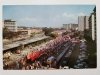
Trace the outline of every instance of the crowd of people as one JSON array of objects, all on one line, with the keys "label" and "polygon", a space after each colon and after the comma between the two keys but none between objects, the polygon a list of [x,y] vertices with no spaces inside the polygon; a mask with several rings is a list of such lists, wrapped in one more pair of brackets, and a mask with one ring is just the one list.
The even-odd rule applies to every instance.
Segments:
[{"label": "crowd of people", "polygon": [[[26,70],[39,69],[43,69],[56,68],[56,63],[57,63],[56,59],[58,55],[62,52],[64,48],[63,49],[65,43],[66,44],[69,40],[70,42],[70,37],[66,35],[64,36],[60,36],[52,40],[51,40],[44,45],[46,46],[43,46],[36,50],[31,51],[33,52],[28,53],[26,57],[23,58],[18,61],[13,62],[15,63],[15,64],[8,66],[10,65],[6,65],[5,68],[6,69],[18,69],[22,70],[20,69]],[[47,59],[50,59],[49,63],[48,61],[47,63]]]}]

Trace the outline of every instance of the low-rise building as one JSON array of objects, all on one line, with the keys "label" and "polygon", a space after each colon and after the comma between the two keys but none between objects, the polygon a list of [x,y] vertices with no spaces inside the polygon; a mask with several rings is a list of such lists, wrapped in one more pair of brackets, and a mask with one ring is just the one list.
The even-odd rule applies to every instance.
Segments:
[{"label": "low-rise building", "polygon": [[18,31],[22,33],[22,35],[28,35],[29,36],[33,34],[37,34],[42,32],[42,29],[38,28],[29,28],[25,27],[27,28],[19,27],[18,26]]}]

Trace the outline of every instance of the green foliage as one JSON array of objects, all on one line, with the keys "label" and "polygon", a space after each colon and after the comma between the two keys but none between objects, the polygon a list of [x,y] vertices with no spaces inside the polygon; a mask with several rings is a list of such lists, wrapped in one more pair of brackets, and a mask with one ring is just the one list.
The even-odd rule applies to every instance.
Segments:
[{"label": "green foliage", "polygon": [[53,28],[48,28],[46,27],[42,29],[44,31],[45,35],[49,36],[53,30]]},{"label": "green foliage", "polygon": [[56,33],[52,33],[48,36],[50,36],[54,38],[55,38],[59,35]]},{"label": "green foliage", "polygon": [[87,50],[88,58],[87,63],[88,61],[88,66],[91,68],[96,68],[97,64],[97,49],[96,51],[97,47],[96,49],[97,45],[96,47],[96,41],[92,41],[92,40],[89,36],[85,35],[84,36],[87,41]]},{"label": "green foliage", "polygon": [[18,37],[19,34],[20,36],[21,32],[14,32],[10,31],[6,28],[3,28],[3,38],[5,39],[6,38],[7,39],[11,39],[15,37]]}]

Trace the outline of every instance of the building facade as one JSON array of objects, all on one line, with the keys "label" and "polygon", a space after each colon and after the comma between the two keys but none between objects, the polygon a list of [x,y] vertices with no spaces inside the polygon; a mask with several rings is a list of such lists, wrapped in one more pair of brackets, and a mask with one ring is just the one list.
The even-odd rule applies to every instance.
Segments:
[{"label": "building facade", "polygon": [[89,21],[89,16],[79,16],[78,19],[78,30],[80,31],[84,31],[85,29],[89,29],[89,24],[88,19]]},{"label": "building facade", "polygon": [[17,30],[16,21],[10,20],[11,19],[7,20],[4,20],[4,27],[6,27],[9,31],[16,32],[17,32]]},{"label": "building facade", "polygon": [[85,27],[84,27],[86,30],[89,29],[89,23],[88,19],[89,21],[89,16],[85,16]]},{"label": "building facade", "polygon": [[29,36],[33,34],[37,34],[42,33],[42,29],[38,28],[34,28],[22,27],[18,27],[18,30],[16,30],[22,33],[22,35],[28,35]]},{"label": "building facade", "polygon": [[65,30],[70,30],[71,29],[76,30],[78,26],[78,24],[63,24],[63,28],[67,29]]},{"label": "building facade", "polygon": [[78,19],[78,30],[80,31],[84,31],[84,16],[79,16]]},{"label": "building facade", "polygon": [[71,28],[71,24],[63,24],[63,28],[67,30],[70,30]]},{"label": "building facade", "polygon": [[78,24],[72,24],[72,28],[70,29],[77,30],[78,26]]},{"label": "building facade", "polygon": [[96,7],[95,7],[89,18],[89,35],[92,39],[94,42],[96,39]]}]

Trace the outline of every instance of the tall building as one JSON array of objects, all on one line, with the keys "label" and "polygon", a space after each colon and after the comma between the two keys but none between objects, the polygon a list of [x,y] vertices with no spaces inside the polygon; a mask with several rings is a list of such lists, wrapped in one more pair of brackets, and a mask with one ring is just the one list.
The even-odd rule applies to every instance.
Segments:
[{"label": "tall building", "polygon": [[93,41],[96,40],[96,7],[95,7],[89,18],[89,35],[92,39]]},{"label": "tall building", "polygon": [[78,30],[80,31],[84,31],[84,30],[89,28],[89,21],[88,23],[89,16],[79,16],[78,19]]},{"label": "tall building", "polygon": [[14,21],[10,19],[8,20],[4,20],[4,27],[6,27],[9,31],[16,32],[17,32],[17,30],[16,21]]},{"label": "tall building", "polygon": [[72,28],[70,29],[77,30],[78,26],[78,24],[72,24]]},{"label": "tall building", "polygon": [[71,24],[63,24],[63,28],[67,29],[65,30],[70,30],[71,28]]},{"label": "tall building", "polygon": [[76,30],[76,29],[78,26],[78,24],[63,24],[63,28],[67,29],[65,30],[70,30],[71,29]]},{"label": "tall building", "polygon": [[84,24],[85,21],[84,20],[85,16],[79,16],[78,19],[78,30],[80,31],[84,31],[84,27],[85,23]]},{"label": "tall building", "polygon": [[89,23],[88,19],[89,21],[89,16],[85,16],[85,27],[83,28],[88,29],[89,29]]}]

